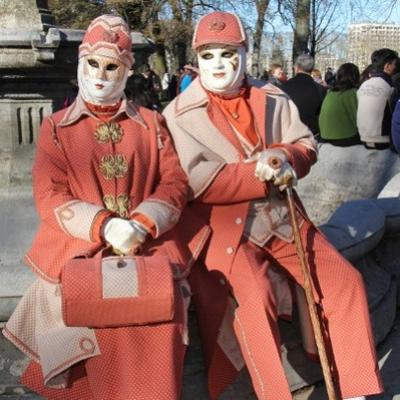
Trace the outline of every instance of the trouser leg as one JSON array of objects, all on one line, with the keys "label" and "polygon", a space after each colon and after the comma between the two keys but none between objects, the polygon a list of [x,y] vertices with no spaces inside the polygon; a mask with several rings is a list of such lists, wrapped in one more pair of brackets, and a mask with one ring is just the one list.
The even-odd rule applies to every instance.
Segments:
[{"label": "trouser leg", "polygon": [[263,279],[263,283],[257,283],[257,279],[249,262],[249,258],[246,254],[246,246],[242,245],[238,251],[232,273],[229,277],[233,295],[238,304],[235,314],[234,327],[239,344],[253,383],[258,399],[263,400],[288,400],[292,399],[282,364],[279,341],[279,335],[276,318],[276,308],[272,289],[270,283],[267,279]]},{"label": "trouser leg", "polygon": [[[341,395],[345,398],[378,393],[382,393],[382,384],[376,358],[375,345],[370,323],[368,307],[363,281],[360,273],[338,253],[336,249],[310,224],[306,221],[301,229],[302,239],[315,287],[314,296],[316,301],[322,305],[323,315],[333,354],[333,360]],[[303,280],[295,246],[274,238],[266,248],[269,260],[282,267],[302,286]]]}]

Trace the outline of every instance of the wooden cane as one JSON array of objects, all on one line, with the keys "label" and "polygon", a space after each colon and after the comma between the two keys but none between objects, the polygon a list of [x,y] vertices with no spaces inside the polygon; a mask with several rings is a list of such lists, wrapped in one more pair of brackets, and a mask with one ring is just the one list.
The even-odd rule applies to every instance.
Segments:
[{"label": "wooden cane", "polygon": [[302,271],[304,282],[304,288],[309,312],[311,320],[319,356],[322,368],[325,383],[329,400],[336,400],[338,399],[334,385],[332,373],[330,368],[322,332],[322,323],[319,318],[313,295],[313,287],[309,264],[306,258],[301,238],[297,221],[294,203],[292,186],[291,188],[290,183],[286,189],[287,198],[290,214],[291,223],[294,235],[295,244]]}]

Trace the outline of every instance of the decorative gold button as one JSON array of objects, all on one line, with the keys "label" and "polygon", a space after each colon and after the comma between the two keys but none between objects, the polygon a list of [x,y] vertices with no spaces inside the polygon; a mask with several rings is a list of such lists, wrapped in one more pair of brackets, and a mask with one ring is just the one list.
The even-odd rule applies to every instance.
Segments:
[{"label": "decorative gold button", "polygon": [[107,180],[110,180],[114,178],[123,178],[127,174],[128,170],[128,164],[126,159],[124,155],[107,155],[102,158],[99,166],[104,178]]},{"label": "decorative gold button", "polygon": [[232,247],[228,247],[226,251],[228,253],[226,254],[232,255],[234,252],[234,248]]},{"label": "decorative gold button", "polygon": [[98,124],[94,136],[99,143],[104,144],[108,143],[110,140],[114,143],[118,143],[121,141],[124,134],[123,130],[119,124],[115,122],[105,122]]},{"label": "decorative gold button", "polygon": [[106,208],[124,218],[130,217],[129,216],[129,211],[131,207],[131,203],[130,198],[127,194],[119,194],[116,198],[114,195],[108,194],[103,196],[103,201]]},{"label": "decorative gold button", "polygon": [[236,112],[232,112],[231,114],[234,119],[238,119],[239,117],[239,116]]},{"label": "decorative gold button", "polygon": [[239,217],[235,219],[235,224],[239,225],[242,224],[243,220],[242,222],[242,218]]},{"label": "decorative gold button", "polygon": [[116,155],[114,158],[115,161],[114,164],[115,177],[117,178],[121,178],[125,176],[127,174],[128,170],[128,163],[124,155]]}]

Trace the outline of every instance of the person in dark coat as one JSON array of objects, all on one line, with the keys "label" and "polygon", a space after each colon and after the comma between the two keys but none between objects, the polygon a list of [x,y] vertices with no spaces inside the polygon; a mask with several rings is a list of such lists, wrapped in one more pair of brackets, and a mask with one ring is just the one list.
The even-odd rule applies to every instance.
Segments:
[{"label": "person in dark coat", "polygon": [[303,54],[297,57],[294,68],[296,75],[281,86],[282,90],[287,93],[296,105],[299,111],[301,121],[306,125],[307,125],[314,135],[319,135],[319,130],[318,119],[322,103],[326,94],[327,89],[321,85],[315,82],[311,75],[311,73],[314,67],[314,61],[313,57],[307,54]]}]

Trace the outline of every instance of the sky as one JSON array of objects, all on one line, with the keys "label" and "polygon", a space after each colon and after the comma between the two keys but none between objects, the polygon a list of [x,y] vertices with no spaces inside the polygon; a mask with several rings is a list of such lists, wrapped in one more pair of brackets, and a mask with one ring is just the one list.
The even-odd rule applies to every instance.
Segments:
[{"label": "sky", "polygon": [[[393,23],[400,25],[400,0],[339,0],[338,8],[335,12],[334,22],[339,28],[345,32],[349,23],[366,22]],[[266,31],[271,32],[274,30],[279,31],[292,31],[291,27],[284,24],[279,16],[275,15],[267,18]],[[250,26],[254,22],[255,14],[249,13],[240,16],[242,16]],[[269,6],[270,13],[276,10],[276,0],[271,0]],[[237,1],[231,1],[233,5]],[[394,7],[388,7],[393,3]],[[332,0],[324,0],[327,1],[334,1]]]},{"label": "sky", "polygon": [[[400,0],[316,0],[320,2],[330,2],[334,3],[338,2],[337,8],[327,31],[333,35],[332,37],[338,37],[337,41],[333,42],[333,48],[328,49],[336,55],[346,41],[345,37],[349,23],[373,22],[376,23],[392,23],[400,25]],[[269,14],[266,19],[264,30],[268,41],[263,44],[270,48],[270,43],[281,38],[279,46],[285,53],[291,54],[292,48],[292,40],[293,28],[287,23],[285,24],[276,12],[277,7],[276,4],[277,0],[270,0],[269,9]],[[245,3],[240,0],[230,0],[229,4],[233,6],[235,10],[240,16],[250,32],[254,32],[254,28],[256,19],[256,12],[250,8],[246,8]],[[249,2],[246,4],[253,3],[254,8],[254,2]],[[388,6],[393,5],[393,7]]]},{"label": "sky", "polygon": [[[364,0],[359,0],[358,3],[366,3],[364,9],[365,16],[356,15],[360,13],[355,13],[355,19],[361,19],[362,21],[366,20],[370,22],[384,22],[391,23],[400,24],[400,1],[391,1],[389,0],[380,2],[379,0],[372,1]],[[385,6],[385,3],[392,3],[391,5],[389,4]],[[348,3],[348,1],[344,1],[344,3]],[[382,7],[382,2],[384,4]]]}]

